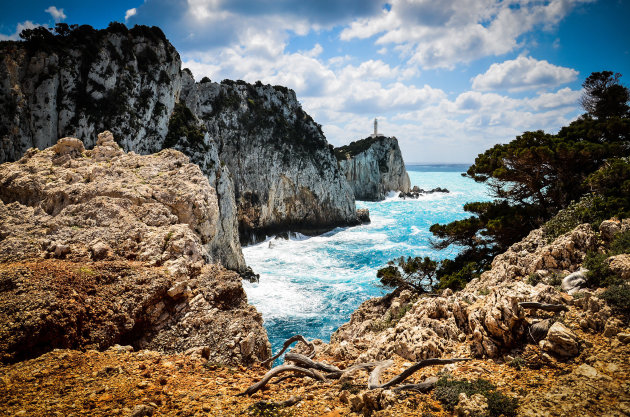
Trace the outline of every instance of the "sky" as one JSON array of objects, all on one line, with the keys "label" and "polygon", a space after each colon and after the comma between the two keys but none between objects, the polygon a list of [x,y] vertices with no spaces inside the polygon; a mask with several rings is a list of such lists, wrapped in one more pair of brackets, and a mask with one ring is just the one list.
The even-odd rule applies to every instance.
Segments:
[{"label": "sky", "polygon": [[233,79],[284,85],[295,90],[304,109],[322,126],[328,141],[337,147],[372,134],[374,118],[378,119],[379,133],[398,138],[406,163],[473,163],[475,156],[497,143],[506,143],[525,131],[541,129],[553,134],[583,113],[579,105],[582,81],[593,72],[607,70],[623,73],[622,84],[630,86],[630,1],[618,0],[272,0],[150,0],[94,2],[63,0],[16,2],[1,0],[0,39],[16,39],[22,29],[39,25],[52,26],[57,22],[87,24],[104,29],[110,21],[159,26],[180,53],[183,67],[189,67],[198,81],[205,75],[214,81]]}]

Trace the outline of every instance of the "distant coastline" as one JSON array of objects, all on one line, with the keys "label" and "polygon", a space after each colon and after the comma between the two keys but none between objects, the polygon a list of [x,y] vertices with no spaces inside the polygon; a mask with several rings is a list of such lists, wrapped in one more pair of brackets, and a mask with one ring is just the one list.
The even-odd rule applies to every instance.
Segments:
[{"label": "distant coastline", "polygon": [[470,167],[471,163],[411,163],[406,165],[406,169],[410,171],[431,172],[464,172]]}]

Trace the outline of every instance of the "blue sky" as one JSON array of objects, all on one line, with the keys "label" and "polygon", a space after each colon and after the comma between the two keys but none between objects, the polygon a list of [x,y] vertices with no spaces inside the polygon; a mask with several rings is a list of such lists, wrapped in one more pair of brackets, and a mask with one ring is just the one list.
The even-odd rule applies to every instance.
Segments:
[{"label": "blue sky", "polygon": [[160,26],[180,53],[184,66],[190,68],[197,79],[207,76],[217,81],[227,78],[286,85],[294,90],[306,111],[322,126],[328,140],[336,146],[370,135],[373,119],[377,116],[381,133],[398,137],[406,162],[472,162],[476,155],[496,143],[509,141],[524,131],[541,129],[553,133],[582,113],[578,103],[582,81],[593,71],[610,70],[624,74],[621,82],[630,85],[630,2],[619,0],[390,0],[386,2],[371,0],[158,0],[93,2],[54,0],[3,3],[0,24],[0,39],[15,39],[22,28],[38,25],[52,26],[57,22],[88,24],[101,29],[111,21]]}]

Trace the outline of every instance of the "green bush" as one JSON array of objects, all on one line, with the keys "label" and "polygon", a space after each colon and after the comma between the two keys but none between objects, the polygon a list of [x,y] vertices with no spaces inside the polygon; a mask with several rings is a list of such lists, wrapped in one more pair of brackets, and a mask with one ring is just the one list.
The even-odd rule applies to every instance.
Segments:
[{"label": "green bush", "polygon": [[496,387],[488,381],[483,379],[478,379],[470,381],[466,380],[458,380],[452,379],[449,375],[439,379],[433,394],[436,399],[442,403],[445,409],[452,411],[459,402],[459,394],[464,393],[469,397],[475,394],[481,394],[488,400],[488,414],[492,417],[502,415],[508,417],[515,416],[518,405],[518,400],[507,396],[501,393],[496,391]]},{"label": "green bush", "polygon": [[630,285],[625,283],[620,285],[613,285],[608,288],[602,293],[602,297],[611,307],[615,313],[623,315],[626,319],[630,319]]},{"label": "green bush", "polygon": [[588,252],[583,263],[584,267],[588,269],[587,280],[589,285],[595,287],[602,287],[621,284],[623,281],[621,277],[613,272],[609,267],[606,261],[609,257],[630,252],[630,231],[616,235],[610,244],[606,253]]}]

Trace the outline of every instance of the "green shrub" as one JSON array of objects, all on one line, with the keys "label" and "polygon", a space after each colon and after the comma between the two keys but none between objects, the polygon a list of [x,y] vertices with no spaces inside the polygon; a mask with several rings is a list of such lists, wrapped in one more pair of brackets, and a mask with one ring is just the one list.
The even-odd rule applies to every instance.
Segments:
[{"label": "green shrub", "polygon": [[488,400],[488,413],[491,417],[504,415],[508,417],[515,416],[518,405],[517,399],[509,397],[495,390],[496,388],[493,384],[486,380],[480,379],[470,381],[466,380],[456,380],[449,376],[446,376],[439,379],[433,394],[436,399],[441,402],[446,410],[452,411],[459,402],[459,394],[464,393],[469,397],[475,394],[481,394]]},{"label": "green shrub", "polygon": [[552,218],[543,225],[543,232],[548,241],[550,241],[572,230],[579,225],[585,223],[592,223],[596,217],[593,212],[594,204],[594,195],[587,194],[576,202],[572,202],[568,207],[560,211]]},{"label": "green shrub", "polygon": [[534,286],[541,282],[542,281],[542,277],[538,274],[537,273],[533,273],[529,275],[527,279],[527,283],[532,286]]},{"label": "green shrub", "polygon": [[507,417],[516,416],[516,411],[518,407],[518,400],[515,398],[509,397],[499,392],[493,391],[485,395],[488,401],[488,411],[490,416],[505,416]]},{"label": "green shrub", "polygon": [[615,313],[620,314],[630,320],[630,285],[624,283],[620,285],[612,285],[602,293],[602,297],[611,307]]},{"label": "green shrub", "polygon": [[598,287],[614,285],[618,285],[623,282],[622,278],[611,270],[606,261],[609,257],[630,252],[630,231],[617,235],[611,242],[607,251],[605,254],[591,251],[587,253],[583,263],[584,267],[588,269],[587,280],[590,286]]}]

